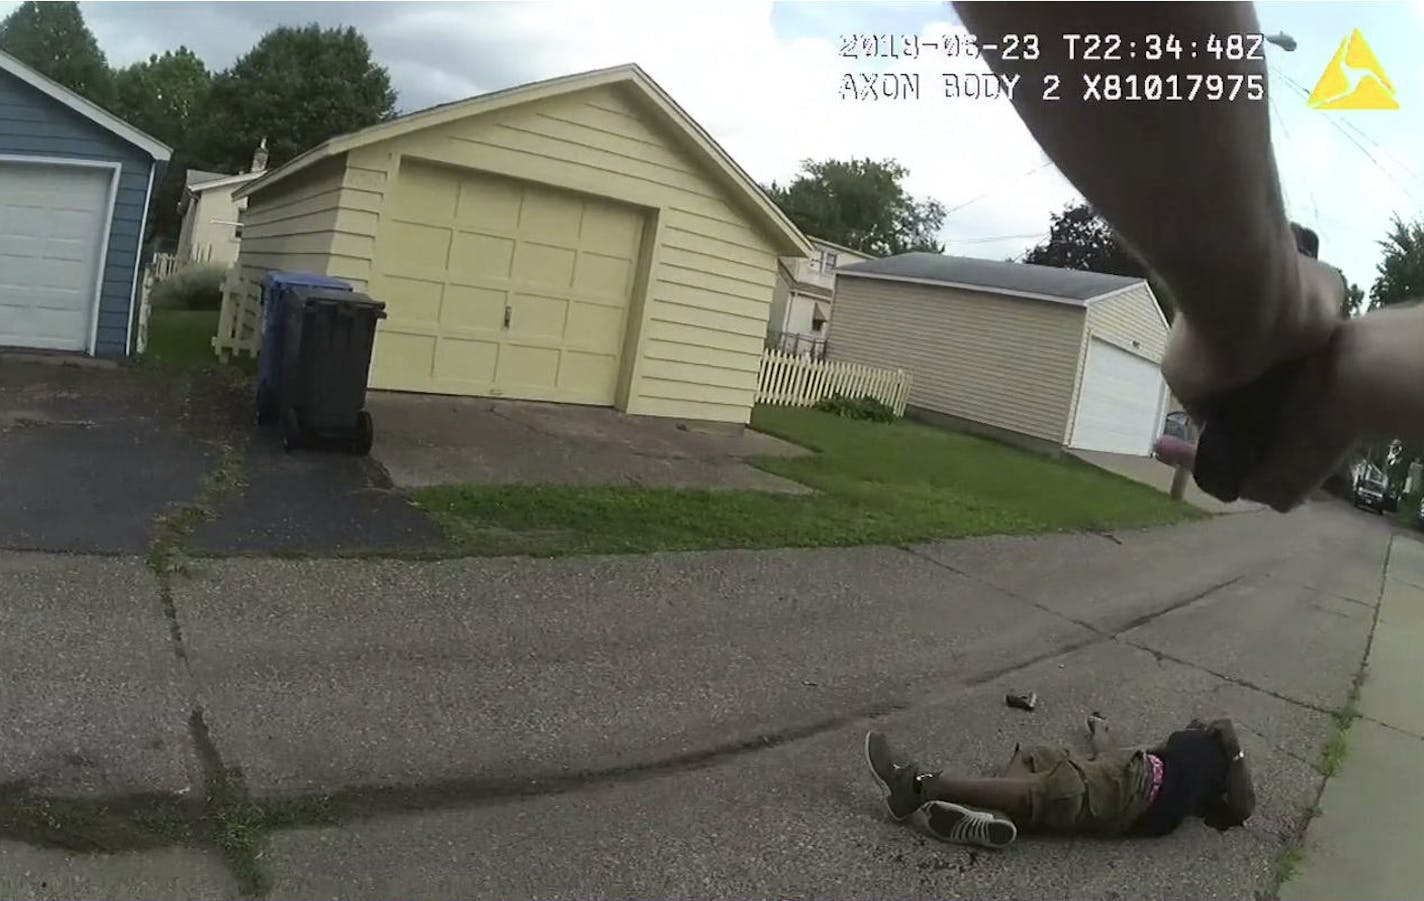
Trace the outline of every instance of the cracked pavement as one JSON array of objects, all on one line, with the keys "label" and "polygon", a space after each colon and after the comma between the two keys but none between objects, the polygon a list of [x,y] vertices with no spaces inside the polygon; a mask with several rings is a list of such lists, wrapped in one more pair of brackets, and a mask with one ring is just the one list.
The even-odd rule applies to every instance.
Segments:
[{"label": "cracked pavement", "polygon": [[[192,560],[185,573],[157,576],[135,557],[0,553],[0,671],[5,687],[0,768],[0,893],[7,897],[601,897],[824,896],[1000,898],[1245,898],[1274,892],[1273,858],[1298,835],[1321,787],[1321,753],[1348,698],[1372,632],[1391,532],[1383,520],[1323,501],[1288,516],[1251,512],[1164,530],[960,541],[925,546],[532,560]],[[1102,710],[1125,741],[1150,741],[1196,716],[1232,715],[1254,760],[1260,807],[1248,827],[1222,836],[1193,823],[1163,841],[1025,839],[1003,854],[933,844],[888,820],[859,754],[863,730],[882,727],[931,765],[982,773],[1005,762],[1015,741],[1076,741],[1085,713]],[[236,871],[207,827],[217,790],[262,809],[263,840],[249,856],[262,878]],[[66,838],[79,814],[134,824],[93,855]],[[1033,689],[1040,698],[1033,714],[1005,707],[1005,691]],[[191,828],[162,831],[151,822],[161,814]]]}]

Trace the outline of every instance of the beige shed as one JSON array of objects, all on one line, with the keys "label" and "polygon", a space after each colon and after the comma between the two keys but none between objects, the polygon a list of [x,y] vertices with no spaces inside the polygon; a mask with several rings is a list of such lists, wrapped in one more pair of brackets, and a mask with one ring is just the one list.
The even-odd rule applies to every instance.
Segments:
[{"label": "beige shed", "polygon": [[1147,456],[1168,411],[1169,395],[1159,370],[1169,327],[1155,296],[1144,280],[1075,270],[923,253],[911,253],[839,268],[827,351],[829,359],[906,369],[912,376],[910,412],[1031,444]]},{"label": "beige shed", "polygon": [[379,328],[370,379],[376,389],[615,406],[630,413],[743,423],[751,416],[779,257],[811,255],[807,240],[746,173],[640,67],[629,65],[531,84],[432,108],[332,139],[243,188],[236,196],[248,198],[239,268],[240,292],[255,298],[263,273],[276,269],[315,272],[342,278],[387,304],[388,317]]}]

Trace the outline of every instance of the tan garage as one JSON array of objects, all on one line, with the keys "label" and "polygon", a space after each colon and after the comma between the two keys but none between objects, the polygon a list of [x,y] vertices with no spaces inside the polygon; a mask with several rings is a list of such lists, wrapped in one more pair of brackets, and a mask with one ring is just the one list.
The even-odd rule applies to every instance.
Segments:
[{"label": "tan garage", "polygon": [[626,66],[532,84],[427,110],[326,142],[239,191],[248,199],[239,267],[240,290],[251,299],[268,269],[304,270],[335,276],[387,303],[389,318],[380,326],[371,372],[372,388],[615,406],[632,413],[745,423],[753,405],[779,256],[809,256],[810,245],[747,174],[638,67]]},{"label": "tan garage", "polygon": [[1030,444],[1133,455],[1147,455],[1168,411],[1169,395],[1159,370],[1169,326],[1156,299],[1145,280],[1082,271],[915,252],[838,269],[827,353],[830,359],[904,369],[912,375],[910,413]]}]

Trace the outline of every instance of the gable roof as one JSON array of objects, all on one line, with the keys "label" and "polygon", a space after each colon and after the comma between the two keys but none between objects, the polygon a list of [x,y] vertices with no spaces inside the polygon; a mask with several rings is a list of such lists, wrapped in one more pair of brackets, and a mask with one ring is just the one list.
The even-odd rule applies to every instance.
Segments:
[{"label": "gable roof", "polygon": [[[189,191],[199,193],[212,189],[226,186],[241,185],[252,181],[265,174],[265,170],[260,172],[251,172],[229,175],[218,173],[200,173],[210,177],[194,181],[190,179],[186,186]],[[190,177],[193,172],[202,170],[190,170]]]},{"label": "gable roof", "polygon": [[822,245],[836,251],[871,260],[878,258],[876,254],[857,250],[809,234],[805,237],[814,244]]},{"label": "gable roof", "polygon": [[155,161],[168,161],[171,157],[171,148],[69,89],[51,79],[7,53],[0,51],[0,71],[6,72],[120,138],[148,153]]},{"label": "gable roof", "polygon": [[233,194],[236,199],[252,195],[316,163],[383,140],[520,104],[603,86],[622,84],[636,89],[727,183],[744,195],[749,208],[777,240],[779,252],[811,256],[812,248],[804,235],[769,198],[759,185],[638,65],[629,64],[540,81],[432,107],[330,139],[305,152]]},{"label": "gable roof", "polygon": [[228,173],[214,172],[191,168],[186,170],[185,177],[185,187],[193,188],[206,183],[229,177]]},{"label": "gable roof", "polygon": [[1145,279],[1022,263],[988,260],[923,252],[915,252],[848,265],[837,269],[837,277],[859,277],[961,288],[1082,306],[1146,283]]}]

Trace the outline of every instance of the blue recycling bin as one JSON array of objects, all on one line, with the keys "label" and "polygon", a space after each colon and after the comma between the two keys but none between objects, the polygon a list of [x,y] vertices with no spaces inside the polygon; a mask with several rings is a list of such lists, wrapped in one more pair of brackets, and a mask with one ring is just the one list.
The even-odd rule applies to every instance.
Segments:
[{"label": "blue recycling bin", "polygon": [[349,292],[353,291],[352,286],[343,280],[320,274],[304,272],[275,271],[266,273],[263,279],[261,292],[263,327],[256,401],[258,425],[265,425],[277,422],[279,418],[279,401],[281,394],[286,322],[287,318],[284,314],[287,298],[295,289],[312,288]]}]

